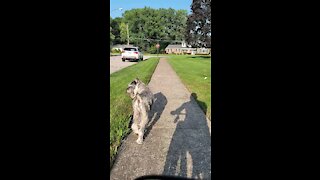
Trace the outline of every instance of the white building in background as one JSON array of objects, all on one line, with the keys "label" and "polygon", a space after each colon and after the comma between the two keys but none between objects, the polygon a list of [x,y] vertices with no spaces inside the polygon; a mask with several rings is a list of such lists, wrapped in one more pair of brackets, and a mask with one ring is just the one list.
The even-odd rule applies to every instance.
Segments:
[{"label": "white building in background", "polygon": [[193,48],[189,45],[187,45],[185,41],[182,41],[181,44],[170,44],[165,48],[165,52],[168,54],[188,54],[192,55],[199,54],[204,54],[202,55],[210,54],[211,52],[211,48]]}]

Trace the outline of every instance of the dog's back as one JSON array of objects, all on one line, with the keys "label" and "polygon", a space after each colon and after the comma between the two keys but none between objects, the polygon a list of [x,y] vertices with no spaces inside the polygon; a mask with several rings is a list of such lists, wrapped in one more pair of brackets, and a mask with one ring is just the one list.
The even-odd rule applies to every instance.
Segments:
[{"label": "dog's back", "polygon": [[141,101],[148,111],[150,110],[152,105],[154,101],[154,96],[152,92],[150,90],[144,83],[140,81],[137,85],[138,86],[137,89],[138,91],[136,93],[137,99],[138,97],[140,101]]}]

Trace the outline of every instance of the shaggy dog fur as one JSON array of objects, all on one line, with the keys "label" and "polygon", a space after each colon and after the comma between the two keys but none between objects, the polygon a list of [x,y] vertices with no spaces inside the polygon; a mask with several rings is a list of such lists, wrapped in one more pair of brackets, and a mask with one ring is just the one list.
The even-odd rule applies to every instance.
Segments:
[{"label": "shaggy dog fur", "polygon": [[137,78],[129,84],[127,89],[126,91],[131,98],[132,99],[133,113],[133,123],[131,127],[134,133],[138,134],[138,138],[136,142],[141,145],[143,141],[143,138],[146,126],[149,121],[148,116],[148,114],[154,101],[154,97],[153,94],[147,86],[141,81]]}]

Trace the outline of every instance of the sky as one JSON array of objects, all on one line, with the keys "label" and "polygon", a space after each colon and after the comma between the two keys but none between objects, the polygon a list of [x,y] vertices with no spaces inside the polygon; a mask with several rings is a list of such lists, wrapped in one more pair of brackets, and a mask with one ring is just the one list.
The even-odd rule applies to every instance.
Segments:
[{"label": "sky", "polygon": [[[124,11],[136,8],[142,8],[146,6],[149,7],[157,9],[160,8],[172,8],[177,10],[182,9],[187,10],[189,15],[191,12],[191,8],[192,0],[110,0],[110,16],[113,18],[117,17],[121,17],[124,12]],[[122,11],[119,10],[119,8],[122,8]]]}]

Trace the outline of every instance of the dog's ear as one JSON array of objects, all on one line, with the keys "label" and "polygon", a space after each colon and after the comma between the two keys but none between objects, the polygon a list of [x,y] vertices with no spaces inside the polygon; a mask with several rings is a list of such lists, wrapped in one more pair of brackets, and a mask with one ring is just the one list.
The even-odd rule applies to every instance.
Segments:
[{"label": "dog's ear", "polygon": [[140,80],[141,79],[137,78],[134,80],[136,83],[140,82]]},{"label": "dog's ear", "polygon": [[128,85],[130,86],[138,84],[137,83],[135,79],[134,81],[133,81]]}]

